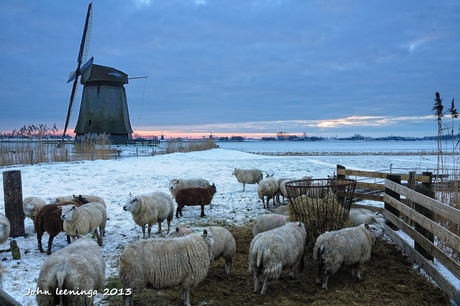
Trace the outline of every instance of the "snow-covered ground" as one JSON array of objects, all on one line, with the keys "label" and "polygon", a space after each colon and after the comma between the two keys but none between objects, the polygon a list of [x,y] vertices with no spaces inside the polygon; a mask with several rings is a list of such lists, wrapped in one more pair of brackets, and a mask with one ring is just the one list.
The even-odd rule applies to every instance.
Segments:
[{"label": "snow-covered ground", "polygon": [[[216,185],[217,191],[214,197],[212,209],[205,207],[206,217],[200,219],[200,207],[185,207],[181,218],[172,220],[173,228],[180,225],[194,225],[204,222],[222,222],[226,224],[242,224],[257,215],[265,212],[257,195],[257,185],[246,185],[246,191],[242,192],[242,186],[231,173],[236,168],[258,168],[275,174],[275,177],[301,177],[307,175],[317,178],[325,178],[334,173],[338,163],[348,168],[368,170],[382,170],[390,167],[408,169],[418,172],[434,168],[436,164],[436,156],[371,156],[266,156],[225,149],[214,149],[207,151],[161,155],[146,157],[127,157],[114,160],[103,160],[3,167],[1,171],[20,170],[22,178],[23,197],[38,196],[48,199],[54,196],[78,194],[92,194],[102,196],[107,203],[108,217],[105,241],[101,248],[106,262],[106,277],[117,276],[117,260],[124,246],[142,237],[141,229],[134,222],[130,213],[123,211],[122,207],[129,197],[130,192],[138,195],[154,191],[162,191],[169,194],[169,180],[175,178],[205,178]],[[13,260],[10,252],[0,252],[0,257],[7,272],[3,281],[3,289],[22,305],[35,305],[35,296],[27,296],[28,291],[35,289],[40,268],[47,255],[38,251],[37,241],[31,220],[25,219],[26,237],[15,238],[21,251],[21,260]],[[60,233],[54,240],[53,252],[67,245],[64,233]],[[4,194],[0,193],[0,212],[4,213]],[[0,249],[9,249],[9,242],[6,242]],[[45,246],[49,237],[46,233],[43,238]],[[97,298],[97,304],[101,304],[101,294]]]}]

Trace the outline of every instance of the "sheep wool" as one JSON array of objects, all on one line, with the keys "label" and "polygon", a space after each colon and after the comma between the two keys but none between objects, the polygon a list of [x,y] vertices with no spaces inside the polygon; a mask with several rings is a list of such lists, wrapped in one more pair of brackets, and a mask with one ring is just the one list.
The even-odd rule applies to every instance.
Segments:
[{"label": "sheep wool", "polygon": [[[258,188],[257,193],[258,191],[258,197],[262,200],[264,208],[269,208],[269,205],[270,199],[273,199],[273,206],[275,206],[275,196],[277,195],[279,188],[278,180],[271,176],[270,176],[266,178],[265,178],[259,182]],[[265,198],[266,200],[266,205],[265,202]]]},{"label": "sheep wool", "polygon": [[210,186],[210,184],[208,180],[201,178],[193,178],[189,179],[171,179],[169,182],[169,189],[172,196],[175,199],[177,191],[183,188],[198,187],[205,187]]},{"label": "sheep wool", "polygon": [[37,290],[36,301],[39,306],[52,305],[65,305],[69,306],[92,305],[95,293],[104,286],[105,274],[105,264],[101,250],[95,242],[88,238],[84,237],[77,240],[64,248],[57,251],[45,259],[40,271],[37,283]]},{"label": "sheep wool", "polygon": [[2,244],[6,242],[9,237],[10,233],[11,227],[9,220],[5,215],[0,213],[0,244]]},{"label": "sheep wool", "polygon": [[204,208],[205,205],[209,205],[212,201],[213,197],[216,192],[216,187],[213,183],[211,186],[205,187],[193,187],[180,189],[176,194],[176,201],[177,205],[176,214],[176,218],[182,215],[182,210],[184,206],[197,206],[197,205],[201,206],[201,212],[200,216],[205,217]]},{"label": "sheep wool", "polygon": [[[375,244],[376,240],[384,235],[384,229],[375,225],[361,224],[360,226],[340,229],[335,231],[325,232],[317,238],[313,251],[313,258],[317,271],[316,284],[322,284],[323,289],[327,289],[329,276],[337,272],[342,265],[347,265],[352,266],[352,275],[361,280],[360,270],[363,264],[369,260],[371,256],[371,247]],[[321,276],[323,279],[321,282]]]},{"label": "sheep wool", "polygon": [[349,214],[350,222],[351,226],[358,226],[362,224],[362,223],[373,224],[377,225],[383,228],[386,222],[385,218],[372,212],[371,210],[363,208],[350,208]]},{"label": "sheep wool", "polygon": [[209,226],[211,227],[199,228],[195,228],[177,227],[175,231],[168,236],[173,237],[183,237],[190,234],[195,233],[202,233],[205,228],[212,236],[214,242],[212,246],[212,254],[215,261],[222,257],[225,259],[225,269],[227,274],[231,273],[233,259],[236,254],[236,242],[233,236],[229,230],[223,227],[215,226]]},{"label": "sheep wool", "polygon": [[[123,210],[131,212],[134,222],[142,228],[143,238],[150,238],[151,234],[151,229],[153,225],[158,223],[158,233],[162,233],[162,229],[161,225],[164,220],[167,220],[167,234],[170,230],[170,225],[174,215],[174,204],[170,196],[163,192],[159,191],[137,196],[129,195],[129,198],[123,207]],[[147,236],[146,233],[146,225],[147,227]]]},{"label": "sheep wool", "polygon": [[253,237],[262,232],[264,232],[284,225],[288,222],[289,216],[285,215],[277,214],[264,214],[256,217],[255,220],[253,228]]},{"label": "sheep wool", "polygon": [[304,224],[300,222],[290,222],[280,227],[257,234],[250,243],[249,256],[249,272],[253,272],[254,276],[254,291],[256,294],[259,290],[259,278],[262,273],[265,277],[262,289],[260,293],[265,295],[269,282],[273,279],[278,279],[284,268],[289,268],[291,278],[294,277],[293,268],[296,263],[300,262],[301,270],[303,267],[303,261],[304,249],[306,242],[306,232]]},{"label": "sheep wool", "polygon": [[[42,207],[38,212],[34,220],[34,230],[37,236],[38,246],[40,252],[44,252],[42,245],[42,237],[44,232],[47,232],[49,236],[48,240],[47,253],[48,255],[51,254],[52,244],[54,237],[58,235],[60,232],[64,231],[63,226],[63,221],[61,218],[61,210],[62,204],[49,204]],[[67,242],[70,243],[70,238],[67,234]]]},{"label": "sheep wool", "polygon": [[97,238],[100,247],[103,243],[103,239],[107,216],[105,208],[100,202],[91,202],[78,207],[72,204],[63,206],[61,212],[61,219],[64,220],[63,224],[63,228],[66,233],[74,239],[78,236],[93,233]]},{"label": "sheep wool", "polygon": [[131,292],[123,296],[124,306],[133,305],[133,294],[141,291],[149,285],[156,289],[162,289],[171,288],[180,285],[182,292],[182,298],[185,305],[190,306],[190,301],[189,296],[190,288],[196,286],[206,278],[209,270],[210,262],[212,258],[211,249],[213,242],[213,237],[205,229],[201,235],[188,235],[184,237],[176,238],[146,239],[139,240],[127,245],[120,256],[119,275],[124,290],[129,288]]},{"label": "sheep wool", "polygon": [[75,195],[64,196],[60,196],[53,198],[52,199],[52,203],[59,204],[70,202],[75,199],[80,200],[80,202],[83,197],[88,203],[91,202],[97,202],[101,203],[105,208],[106,206],[105,200],[102,197],[94,195],[83,194],[82,196],[81,194],[77,196]]},{"label": "sheep wool", "polygon": [[259,183],[263,178],[263,173],[261,170],[257,169],[243,169],[235,168],[233,172],[232,171],[232,175],[235,175],[238,182],[243,184],[243,191],[245,191],[245,185],[248,184],[259,184]]},{"label": "sheep wool", "polygon": [[46,204],[45,200],[39,197],[35,196],[31,196],[23,199],[23,205],[25,216],[29,218],[33,221],[36,215],[42,206],[46,205]]}]

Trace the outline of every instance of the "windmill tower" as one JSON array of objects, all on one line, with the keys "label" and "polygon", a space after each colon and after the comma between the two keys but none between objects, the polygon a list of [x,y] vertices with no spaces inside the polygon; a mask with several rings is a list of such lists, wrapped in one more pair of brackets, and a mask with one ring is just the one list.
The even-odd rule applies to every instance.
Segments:
[{"label": "windmill tower", "polygon": [[63,138],[66,133],[76,96],[79,78],[82,85],[84,86],[78,120],[74,131],[78,140],[87,135],[91,135],[108,134],[111,140],[115,143],[124,143],[132,138],[132,131],[129,116],[126,93],[124,85],[128,83],[128,75],[120,70],[110,67],[93,64],[94,58],[92,57],[83,65],[86,60],[88,52],[92,20],[92,3],[89,3],[85,24],[78,57],[76,70],[69,75],[68,83],[74,81],[73,85],[65,124]]}]

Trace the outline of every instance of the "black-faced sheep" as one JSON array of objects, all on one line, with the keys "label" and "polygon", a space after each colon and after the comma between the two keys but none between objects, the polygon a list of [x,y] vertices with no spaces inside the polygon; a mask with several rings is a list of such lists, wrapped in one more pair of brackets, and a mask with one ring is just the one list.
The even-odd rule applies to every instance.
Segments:
[{"label": "black-faced sheep", "polygon": [[[153,225],[158,223],[158,233],[161,233],[162,229],[161,225],[164,220],[167,220],[167,234],[170,230],[170,225],[174,215],[174,204],[170,196],[163,192],[159,191],[137,196],[129,195],[129,199],[123,207],[123,210],[131,212],[133,219],[137,225],[141,226],[143,235],[143,238],[150,238],[151,234],[151,229]],[[147,237],[145,230],[147,224]]]},{"label": "black-faced sheep", "polygon": [[107,215],[105,207],[100,202],[90,202],[79,207],[73,204],[63,206],[61,210],[61,218],[63,221],[63,230],[74,240],[80,236],[88,234],[94,234],[97,238],[98,244],[103,245],[103,238],[105,230]]},{"label": "black-faced sheep", "polygon": [[169,182],[169,189],[171,194],[174,199],[177,192],[177,191],[183,188],[196,187],[205,187],[210,186],[210,184],[208,180],[200,178],[192,178],[190,179],[171,179]]},{"label": "black-faced sheep", "polygon": [[94,296],[97,292],[103,286],[105,278],[105,263],[100,249],[94,241],[88,238],[84,237],[55,252],[46,259],[41,267],[37,283],[37,290],[36,301],[39,306],[58,305],[76,306],[85,305],[93,305]]},{"label": "black-faced sheep", "polygon": [[9,237],[10,233],[11,227],[9,220],[5,215],[0,213],[0,244],[2,244],[6,242]]},{"label": "black-faced sheep", "polygon": [[25,216],[29,218],[33,221],[40,208],[47,204],[46,203],[45,200],[39,197],[35,196],[31,196],[23,199],[23,205]]},{"label": "black-faced sheep", "polygon": [[177,205],[176,214],[176,218],[179,218],[179,213],[182,217],[182,210],[184,206],[194,206],[201,205],[201,212],[200,216],[203,217],[205,216],[204,210],[204,206],[210,204],[216,191],[216,187],[213,183],[211,186],[205,187],[184,188],[179,190],[176,194],[176,201]]},{"label": "black-faced sheep", "polygon": [[235,168],[235,169],[232,173],[232,175],[235,175],[238,182],[243,184],[243,191],[245,191],[245,184],[259,184],[259,183],[263,178],[263,173],[261,170],[257,169],[241,169]]},{"label": "black-faced sheep", "polygon": [[261,214],[263,215],[258,215],[255,219],[254,225],[253,228],[253,237],[254,237],[259,233],[267,231],[284,225],[288,222],[289,216],[278,214]]},{"label": "black-faced sheep", "polygon": [[306,242],[306,232],[304,224],[300,222],[290,222],[282,226],[265,232],[260,233],[254,237],[250,244],[249,255],[249,272],[253,272],[254,278],[254,291],[256,294],[259,290],[259,278],[262,273],[265,277],[261,293],[265,295],[269,282],[273,279],[278,279],[284,268],[289,268],[290,278],[294,277],[293,268],[296,263],[300,262],[301,268],[303,268],[303,259],[304,249]]},{"label": "black-faced sheep", "polygon": [[[277,179],[271,176],[268,176],[260,181],[258,187],[257,191],[258,193],[258,197],[262,200],[264,208],[269,208],[269,203],[272,198],[273,200],[273,206],[275,206],[275,197],[278,192],[279,186]],[[266,198],[266,202],[265,204],[265,200]]]},{"label": "black-faced sheep", "polygon": [[204,280],[207,276],[212,256],[211,250],[213,242],[212,236],[205,231],[200,235],[188,235],[184,237],[176,238],[146,239],[139,240],[132,243],[125,247],[120,257],[119,272],[119,276],[124,290],[128,289],[132,292],[123,296],[124,306],[133,306],[133,293],[137,293],[150,286],[156,289],[160,289],[173,288],[180,285],[182,292],[182,300],[185,305],[190,306],[190,301],[189,296],[190,288],[195,286]]},{"label": "black-faced sheep", "polygon": [[[38,246],[40,252],[44,252],[42,245],[42,237],[44,232],[47,232],[49,236],[47,250],[47,255],[51,254],[52,244],[54,237],[58,235],[60,232],[64,231],[63,226],[63,221],[61,218],[61,207],[67,205],[67,202],[63,204],[48,204],[42,207],[38,212],[34,220],[34,230],[37,236]],[[82,203],[76,200],[68,203],[69,204],[82,205]],[[70,243],[70,238],[67,234],[67,242]]]},{"label": "black-faced sheep", "polygon": [[195,228],[177,227],[175,231],[168,236],[173,237],[183,237],[190,234],[197,233],[202,233],[205,228],[212,236],[214,242],[212,246],[212,254],[215,261],[222,257],[225,259],[225,269],[227,274],[231,273],[233,259],[236,253],[236,242],[233,236],[229,230],[225,228],[217,226],[209,226],[211,227],[199,228]]},{"label": "black-faced sheep", "polygon": [[325,232],[317,238],[313,251],[313,258],[317,272],[316,283],[320,285],[322,281],[322,288],[327,289],[329,276],[337,272],[342,265],[352,266],[352,274],[361,280],[360,269],[363,264],[369,260],[371,256],[371,247],[375,244],[376,240],[384,235],[384,230],[380,226],[364,224],[359,225],[361,226],[340,229],[335,231]]}]

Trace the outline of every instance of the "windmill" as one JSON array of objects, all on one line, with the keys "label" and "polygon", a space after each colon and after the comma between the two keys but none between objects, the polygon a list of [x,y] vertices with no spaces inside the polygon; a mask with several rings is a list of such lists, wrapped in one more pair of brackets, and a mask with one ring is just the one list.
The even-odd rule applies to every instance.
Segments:
[{"label": "windmill", "polygon": [[91,32],[92,18],[92,2],[88,7],[80,48],[77,60],[77,66],[76,70],[70,73],[67,83],[73,81],[73,84],[64,128],[63,139],[67,130],[70,118],[77,93],[79,80],[84,87],[83,91],[78,120],[74,131],[78,140],[87,135],[91,135],[108,134],[111,140],[116,143],[122,143],[132,139],[132,130],[130,122],[125,89],[123,85],[128,84],[128,77],[126,73],[111,67],[93,64],[94,58],[92,57],[86,62],[89,46]]}]

